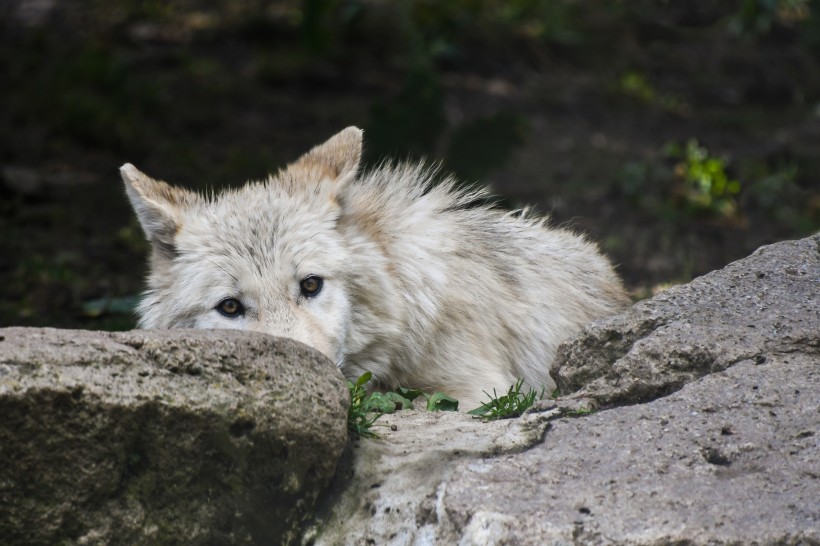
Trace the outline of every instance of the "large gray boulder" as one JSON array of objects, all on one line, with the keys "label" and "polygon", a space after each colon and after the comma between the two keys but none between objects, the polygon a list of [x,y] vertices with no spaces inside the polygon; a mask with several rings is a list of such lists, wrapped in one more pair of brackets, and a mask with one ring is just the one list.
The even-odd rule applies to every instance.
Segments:
[{"label": "large gray boulder", "polygon": [[593,324],[582,334],[559,348],[552,373],[562,394],[575,393],[575,398],[586,398],[595,405],[606,406],[645,402],[675,391],[690,381],[750,359],[762,364],[772,355],[791,353],[820,354],[820,235],[797,241],[790,241],[762,247],[750,256],[684,285],[672,288],[651,299],[636,304],[625,313]]},{"label": "large gray boulder", "polygon": [[[562,348],[557,377],[561,388],[574,393],[557,401],[557,407],[511,420],[485,424],[465,414],[406,412],[384,417],[381,440],[360,440],[348,454],[314,528],[305,536],[305,542],[326,545],[345,544],[688,545],[820,545],[820,262],[820,236],[762,248],[752,256],[632,308],[623,315],[593,325]],[[592,414],[564,411],[581,406],[605,408]]]},{"label": "large gray boulder", "polygon": [[292,540],[335,468],[346,441],[347,388],[340,374],[327,358],[297,342],[237,331],[140,331],[113,333],[44,329],[0,328],[0,542],[4,545],[275,544]]}]

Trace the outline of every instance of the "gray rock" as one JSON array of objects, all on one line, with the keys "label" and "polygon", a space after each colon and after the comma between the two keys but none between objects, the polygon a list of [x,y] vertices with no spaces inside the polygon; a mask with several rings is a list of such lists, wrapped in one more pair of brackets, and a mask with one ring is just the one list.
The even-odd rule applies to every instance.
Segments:
[{"label": "gray rock", "polygon": [[[315,525],[303,542],[320,544],[663,545],[820,545],[820,306],[820,237],[765,247],[746,259],[640,304],[618,317],[596,324],[563,347],[559,373],[562,389],[576,393],[557,401],[558,408],[512,420],[484,423],[465,414],[406,412],[384,418],[384,423],[397,425],[395,431],[385,428],[381,440],[362,440],[348,454]],[[573,418],[561,408],[578,407],[579,401],[609,409]]]},{"label": "gray rock", "polygon": [[623,314],[593,324],[578,336],[560,347],[553,368],[553,375],[562,394],[575,393],[574,397],[590,400],[591,405],[606,406],[646,402],[675,391],[694,379],[722,370],[747,359],[763,362],[773,354],[796,352],[820,353],[820,234],[809,238],[762,247],[750,256],[684,285],[672,288],[651,299],[638,303]]},{"label": "gray rock", "polygon": [[543,443],[528,452],[501,460],[478,460],[455,467],[447,482],[440,512],[449,529],[439,537],[444,543],[461,544],[707,545],[738,544],[780,545],[817,544],[820,540],[820,367],[816,356],[777,354],[762,366],[748,360],[692,383],[668,397],[647,404],[608,410],[584,418],[555,420]]},{"label": "gray rock", "polygon": [[346,441],[347,388],[334,365],[322,355],[296,342],[236,331],[140,331],[112,333],[44,329],[0,328],[0,538],[3,545],[274,544],[290,539],[333,473]]},{"label": "gray rock", "polygon": [[525,450],[541,441],[548,426],[549,413],[527,414],[520,419],[485,423],[461,412],[434,412],[406,410],[381,417],[378,424],[379,439],[363,439],[355,443],[340,467],[333,489],[326,498],[315,527],[305,538],[308,543],[315,539],[321,545],[362,544],[453,544],[453,542],[435,542],[436,538],[453,538],[440,532],[436,513],[440,490],[446,487],[452,472],[463,464],[488,458],[496,462],[506,455]]}]

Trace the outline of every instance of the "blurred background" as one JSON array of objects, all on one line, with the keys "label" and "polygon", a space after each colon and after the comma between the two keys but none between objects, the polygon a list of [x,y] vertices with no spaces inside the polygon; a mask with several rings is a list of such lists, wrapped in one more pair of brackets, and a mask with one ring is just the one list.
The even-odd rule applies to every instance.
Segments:
[{"label": "blurred background", "polygon": [[588,233],[617,264],[635,298],[646,297],[670,284],[683,282],[745,256],[763,244],[804,236],[820,229],[820,0],[631,1],[587,2],[568,0],[291,0],[287,1],[3,0],[0,17],[0,324],[119,329],[134,327],[133,306],[143,286],[147,246],[124,195],[117,167],[130,161],[152,176],[200,190],[262,178],[344,127],[355,124],[365,129],[366,160],[371,164],[386,156],[435,158],[466,182],[486,181],[507,207],[534,204],[560,224]]}]

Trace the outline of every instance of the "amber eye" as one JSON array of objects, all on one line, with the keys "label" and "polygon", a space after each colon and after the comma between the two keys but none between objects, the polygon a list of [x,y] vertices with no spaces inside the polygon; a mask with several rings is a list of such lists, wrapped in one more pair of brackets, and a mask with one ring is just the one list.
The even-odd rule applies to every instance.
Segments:
[{"label": "amber eye", "polygon": [[216,310],[223,315],[230,318],[234,318],[244,314],[244,307],[236,298],[226,298],[219,303],[216,307]]},{"label": "amber eye", "polygon": [[302,295],[306,297],[314,297],[321,291],[323,284],[323,279],[320,277],[315,275],[311,275],[301,280],[300,286]]}]

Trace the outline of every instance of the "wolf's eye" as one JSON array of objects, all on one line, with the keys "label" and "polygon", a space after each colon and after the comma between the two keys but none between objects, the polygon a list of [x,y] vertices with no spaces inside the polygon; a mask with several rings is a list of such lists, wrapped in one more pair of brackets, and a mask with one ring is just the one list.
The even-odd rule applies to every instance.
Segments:
[{"label": "wolf's eye", "polygon": [[323,279],[320,277],[315,275],[311,275],[301,280],[300,286],[302,295],[306,297],[314,297],[321,291],[323,284]]},{"label": "wolf's eye", "polygon": [[244,307],[236,298],[226,298],[219,303],[216,307],[217,311],[224,316],[231,318],[234,318],[244,314]]}]

